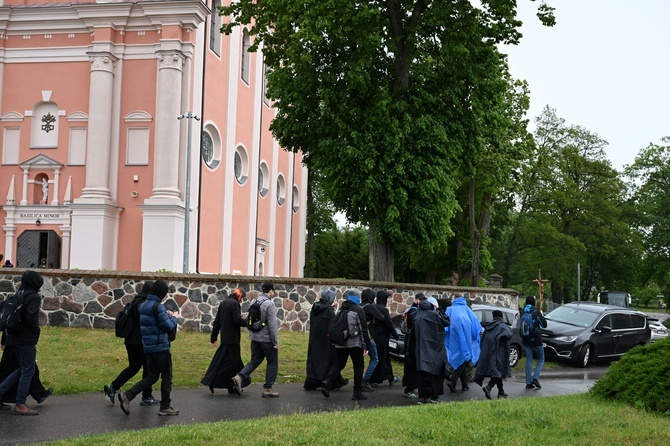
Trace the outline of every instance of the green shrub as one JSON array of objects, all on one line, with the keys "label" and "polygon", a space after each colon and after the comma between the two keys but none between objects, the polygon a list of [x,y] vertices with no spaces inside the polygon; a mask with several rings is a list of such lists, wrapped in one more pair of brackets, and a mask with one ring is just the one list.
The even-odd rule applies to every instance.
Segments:
[{"label": "green shrub", "polygon": [[667,390],[670,383],[670,338],[666,338],[647,345],[634,348],[624,355],[619,361],[612,364],[605,376],[596,382],[591,390],[592,394],[608,399],[614,399],[633,406],[637,408],[660,413],[666,415],[670,415],[670,394]]}]

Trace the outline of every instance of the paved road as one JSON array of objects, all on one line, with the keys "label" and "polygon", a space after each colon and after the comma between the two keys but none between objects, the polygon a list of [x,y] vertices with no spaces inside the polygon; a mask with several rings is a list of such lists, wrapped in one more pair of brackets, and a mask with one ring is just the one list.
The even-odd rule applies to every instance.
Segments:
[{"label": "paved road", "polygon": [[[274,388],[281,393],[279,398],[261,398],[262,387],[259,383],[246,388],[242,397],[228,395],[226,391],[217,390],[212,395],[206,387],[195,389],[177,389],[173,391],[173,407],[180,409],[180,415],[171,417],[158,417],[158,406],[140,407],[138,398],[131,402],[130,416],[123,414],[118,404],[112,405],[102,394],[54,395],[37,408],[41,414],[32,417],[13,416],[10,411],[0,411],[0,444],[5,445],[43,442],[89,434],[142,429],[164,426],[254,418],[273,415],[344,410],[379,407],[417,405],[416,400],[404,398],[401,386],[382,386],[372,393],[367,393],[369,400],[357,402],[351,400],[351,384],[342,390],[332,392],[330,399],[325,399],[319,391],[304,391],[301,384],[279,384]],[[513,398],[530,395],[545,396],[586,392],[605,372],[607,367],[591,367],[587,369],[562,368],[544,373],[541,380],[542,390],[526,390],[523,372],[506,381],[505,390]],[[468,392],[458,391],[454,395],[448,392],[440,399],[444,401],[462,401],[484,399],[483,390],[472,383]]]}]

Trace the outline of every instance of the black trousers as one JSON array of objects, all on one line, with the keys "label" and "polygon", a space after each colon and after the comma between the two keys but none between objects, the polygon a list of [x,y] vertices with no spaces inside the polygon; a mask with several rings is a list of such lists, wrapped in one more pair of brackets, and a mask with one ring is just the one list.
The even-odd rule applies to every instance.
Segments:
[{"label": "black trousers", "polygon": [[389,338],[375,338],[375,342],[377,349],[378,359],[378,363],[371,377],[370,381],[374,383],[382,383],[386,380],[392,381],[394,377],[391,360],[389,353]]},{"label": "black trousers", "polygon": [[340,374],[346,365],[349,357],[352,359],[354,374],[354,384],[353,388],[356,393],[362,391],[362,382],[364,367],[364,360],[363,349],[359,347],[352,347],[350,348],[336,348],[336,364],[331,368],[325,383],[328,390],[335,388],[340,378],[341,380]]},{"label": "black trousers", "polygon": [[[121,371],[115,380],[111,383],[113,388],[118,391],[124,385],[134,376],[138,373],[141,368],[143,369],[142,378],[147,378],[146,356],[144,352],[142,344],[126,344],[125,346],[127,351],[128,365],[125,369]],[[152,390],[150,386],[148,389],[143,390],[142,394],[143,398],[148,398],[152,396]]]},{"label": "black trousers", "polygon": [[170,350],[163,352],[146,354],[147,360],[147,377],[143,379],[133,386],[127,393],[130,401],[139,394],[147,389],[151,389],[152,385],[156,383],[160,376],[161,380],[161,394],[160,409],[166,409],[170,407],[171,399],[172,380],[173,376],[172,371],[172,363]]}]

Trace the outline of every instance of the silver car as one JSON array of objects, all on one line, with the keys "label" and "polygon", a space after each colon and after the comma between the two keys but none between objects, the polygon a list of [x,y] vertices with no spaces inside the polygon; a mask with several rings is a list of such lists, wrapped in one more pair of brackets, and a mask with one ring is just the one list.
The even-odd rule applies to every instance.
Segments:
[{"label": "silver car", "polygon": [[668,335],[668,329],[661,323],[659,319],[652,317],[648,317],[648,324],[651,330],[651,342],[660,339],[666,338]]}]

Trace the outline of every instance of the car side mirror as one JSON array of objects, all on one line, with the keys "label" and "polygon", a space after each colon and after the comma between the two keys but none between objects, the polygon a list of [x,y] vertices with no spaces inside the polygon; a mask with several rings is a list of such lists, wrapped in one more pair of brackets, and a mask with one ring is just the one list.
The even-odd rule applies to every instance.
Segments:
[{"label": "car side mirror", "polygon": [[612,328],[608,326],[603,326],[601,330],[602,332],[607,333],[611,332],[612,330]]}]

